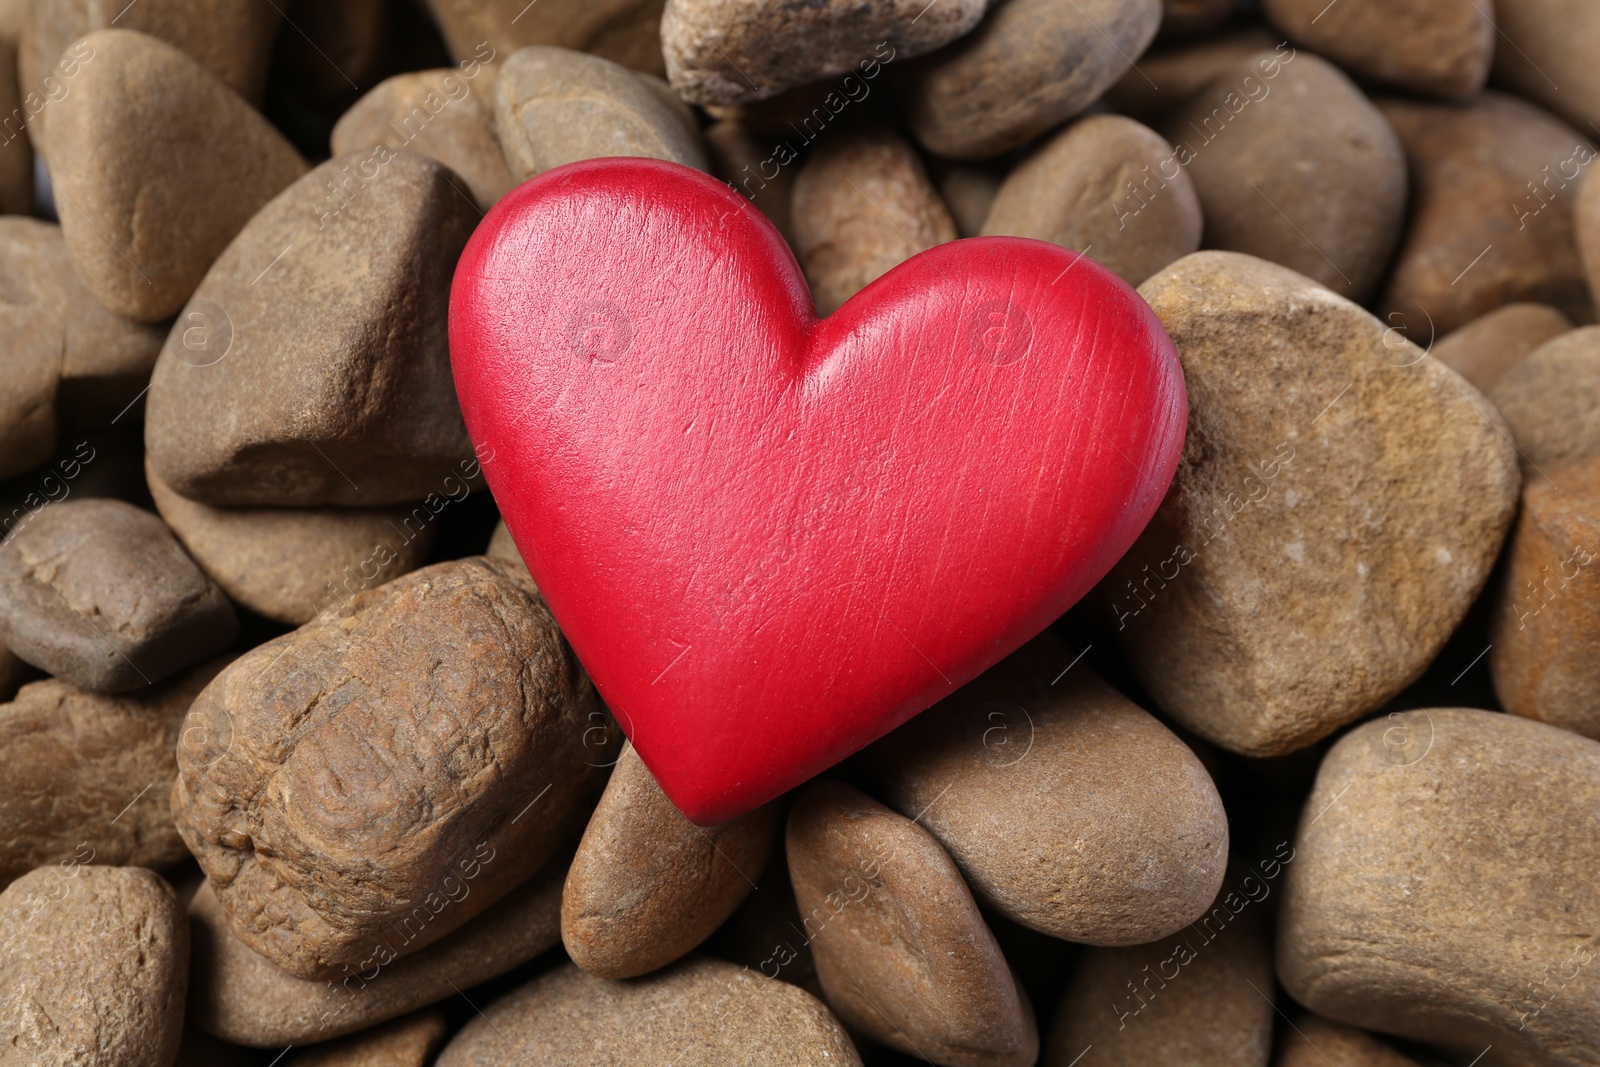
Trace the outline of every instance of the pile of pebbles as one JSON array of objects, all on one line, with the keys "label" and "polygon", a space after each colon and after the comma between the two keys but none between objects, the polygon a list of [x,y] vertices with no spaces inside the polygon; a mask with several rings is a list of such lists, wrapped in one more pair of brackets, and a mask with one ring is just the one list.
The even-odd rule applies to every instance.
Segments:
[{"label": "pile of pebbles", "polygon": [[[1600,167],[1600,7],[1591,0],[670,0],[3,0],[0,15],[0,728],[0,1066],[851,1065],[1046,1067],[1580,1067],[1600,1058]],[[486,209],[523,179],[571,161],[621,154],[667,159],[714,173],[751,198],[792,245],[823,314],[911,255],[962,236],[1019,234],[1078,249],[1138,288],[1172,334],[1190,390],[1188,438],[1174,485],[1148,531],[1087,600],[1005,661],[819,780],[720,827],[694,827],[662,795],[565,642],[494,510],[450,383],[446,302],[455,260]]]}]

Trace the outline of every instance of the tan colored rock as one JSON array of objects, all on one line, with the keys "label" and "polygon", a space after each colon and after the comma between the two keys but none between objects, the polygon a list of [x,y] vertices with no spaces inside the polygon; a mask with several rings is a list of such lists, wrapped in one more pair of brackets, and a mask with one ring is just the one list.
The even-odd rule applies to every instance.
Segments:
[{"label": "tan colored rock", "polygon": [[665,71],[658,30],[664,0],[544,0],[530,8],[524,0],[427,0],[454,58],[461,63],[473,58],[486,62],[502,60],[523,46],[548,45],[589,52],[636,70],[659,74]]},{"label": "tan colored rock", "polygon": [[1166,728],[1079,663],[1057,639],[1046,633],[867,751],[866,760],[880,794],[902,814],[915,818],[948,849],[980,900],[1014,921],[1057,938],[1103,945],[1139,944],[1164,936],[1194,920],[1209,905],[1221,884],[1228,855],[1228,822],[1214,785],[1198,758]]},{"label": "tan colored rock", "polygon": [[[57,402],[63,414],[81,425],[109,423],[123,413],[145,387],[166,334],[162,329],[119,316],[103,307],[76,276],[60,227],[31,217],[0,217],[0,296],[7,307],[0,314],[11,321],[19,349],[28,350],[35,342],[56,349],[61,380]],[[0,157],[10,149],[0,145]]]},{"label": "tan colored rock", "polygon": [[1518,303],[1504,306],[1477,318],[1440,339],[1429,350],[1432,356],[1460,374],[1480,391],[1489,392],[1504,374],[1545,342],[1573,329],[1572,321],[1556,309],[1537,303]]},{"label": "tan colored rock", "polygon": [[450,489],[463,474],[477,474],[450,373],[447,332],[448,294],[455,263],[480,215],[446,167],[417,153],[381,147],[331,159],[286,190],[256,216],[212,268],[169,337],[152,376],[144,435],[151,466],[161,480],[187,499],[214,506],[381,506],[412,502]]},{"label": "tan colored rock", "polygon": [[171,888],[156,875],[140,867],[42,867],[13,882],[0,898],[0,1064],[35,1067],[166,1067],[174,1061],[181,1039],[189,944],[182,910]]},{"label": "tan colored rock", "polygon": [[796,255],[808,278],[819,316],[830,314],[859,290],[911,256],[957,237],[953,220],[932,185],[914,148],[888,129],[877,128],[843,133],[818,146],[801,167],[794,182],[792,213]]},{"label": "tan colored rock", "polygon": [[1463,106],[1394,99],[1381,101],[1381,109],[1403,142],[1412,178],[1412,216],[1380,304],[1384,317],[1393,324],[1397,313],[1416,337],[1430,331],[1441,336],[1500,306],[1521,301],[1545,302],[1579,323],[1594,320],[1574,234],[1575,182],[1597,156],[1587,137],[1536,107],[1492,90]]},{"label": "tan colored rock", "polygon": [[1260,24],[1245,23],[1199,40],[1159,44],[1147,53],[1104,94],[1103,101],[1113,111],[1152,125],[1189,100],[1219,74],[1264,51],[1274,51],[1282,59],[1295,53],[1291,46]]},{"label": "tan colored rock", "polygon": [[1494,55],[1493,81],[1560,114],[1580,130],[1591,130],[1591,124],[1600,123],[1600,72],[1592,61],[1600,42],[1600,11],[1584,0],[1495,0],[1494,9],[1501,38]]},{"label": "tan colored rock", "polygon": [[196,61],[154,37],[119,29],[96,32],[72,44],[66,54],[83,56],[72,92],[50,107],[49,161],[65,239],[79,277],[100,302],[118,314],[148,322],[167,318],[184,305],[216,258],[258,209],[306,171],[296,151],[265,119]]},{"label": "tan colored rock", "polygon": [[1200,203],[1187,170],[1177,163],[1173,147],[1157,133],[1126,117],[1102,114],[1083,118],[1056,135],[1016,167],[1001,186],[981,232],[985,235],[1010,235],[1050,241],[1084,253],[1135,286],[1160,269],[1200,248],[1202,221]]},{"label": "tan colored rock", "polygon": [[846,74],[866,59],[903,60],[930,52],[970,32],[983,16],[988,0],[956,0],[931,6],[924,0],[831,0],[801,5],[772,4],[757,0],[675,0],[665,8],[660,26],[668,80],[685,100],[698,104],[728,105],[772,97],[782,91]]},{"label": "tan colored rock", "polygon": [[[214,508],[179,496],[146,465],[149,488],[158,511],[201,569],[238,604],[276,621],[298,627],[363,590],[374,588],[422,566],[437,536],[436,510],[425,503],[407,508]],[[441,511],[451,498],[438,496],[435,507]],[[458,480],[461,497],[466,495],[466,481]]]},{"label": "tan colored rock", "polygon": [[485,211],[517,184],[506,163],[494,130],[492,83],[487,77],[479,80],[451,67],[396,75],[380,83],[343,114],[333,129],[331,148],[336,156],[384,145],[395,150],[406,148],[441,162],[462,179],[478,207]]},{"label": "tan colored rock", "polygon": [[1126,72],[1153,40],[1162,16],[1161,0],[998,0],[974,32],[917,67],[902,86],[907,120],[920,145],[937,155],[958,159],[985,159],[1021,145],[1088,107]]},{"label": "tan colored rock", "polygon": [[1592,738],[1600,738],[1600,455],[1531,476],[1524,487],[1522,505],[1493,609],[1489,663],[1497,697],[1506,711],[1562,727]]},{"label": "tan colored rock", "polygon": [[288,1061],[288,1067],[428,1067],[449,1032],[445,1016],[437,1009],[430,1009],[386,1023],[370,1029],[308,1049]]},{"label": "tan colored rock", "polygon": [[1297,45],[1315,52],[1360,78],[1413,93],[1450,99],[1470,98],[1483,89],[1496,48],[1495,4],[1438,3],[1433,0],[1402,0],[1381,4],[1346,3],[1329,6],[1325,0],[1263,0],[1263,13]]},{"label": "tan colored rock", "polygon": [[802,789],[790,811],[786,842],[791,874],[825,998],[848,1026],[878,1042],[949,1067],[1032,1067],[1039,1055],[1039,1037],[1031,1006],[951,857],[927,831],[842,782],[820,781]]},{"label": "tan colored rock", "polygon": [[538,596],[500,563],[477,557],[429,566],[357,596],[294,633],[259,646],[230,666],[194,702],[185,729],[219,737],[215,744],[182,750],[171,803],[179,831],[211,881],[235,933],[250,946],[298,977],[331,978],[361,972],[422,948],[465,923],[544,865],[592,800],[601,778],[586,743],[600,708],[592,687]]},{"label": "tan colored rock", "polygon": [[697,130],[684,126],[680,112],[664,101],[658,91],[625,67],[593,55],[560,48],[529,46],[509,55],[495,81],[494,118],[504,156],[517,182],[566,163],[607,156],[632,156],[662,159],[703,170],[708,167]]},{"label": "tan colored rock", "polygon": [[1407,169],[1401,145],[1386,120],[1351,81],[1334,66],[1310,53],[1262,52],[1220,73],[1159,127],[1175,148],[1168,170],[1186,171],[1203,207],[1207,246],[1253,255],[1291,268],[1358,302],[1364,301],[1380,283],[1404,224],[1407,196]]},{"label": "tan colored rock", "polygon": [[226,648],[238,633],[238,622],[226,597],[197,567],[158,516],[118,500],[79,499],[49,506],[0,544],[0,641],[25,661],[83,688],[102,693],[125,692],[151,685]]},{"label": "tan colored rock", "polygon": [[1560,334],[1532,351],[1496,381],[1488,396],[1506,420],[1524,463],[1538,468],[1600,455],[1600,369],[1600,326],[1590,326]]},{"label": "tan colored rock", "polygon": [[34,198],[34,155],[31,142],[26,135],[26,127],[20,128],[19,116],[28,116],[28,111],[24,109],[18,70],[18,52],[15,38],[0,37],[0,114],[9,118],[0,128],[0,214],[32,214]]},{"label": "tan colored rock", "polygon": [[1241,911],[1236,917],[1225,907],[1226,925],[1197,927],[1158,944],[1128,948],[1088,948],[1080,958],[1052,1024],[1043,1067],[1142,1067],[1149,1064],[1183,1064],[1187,1067],[1268,1067],[1274,1017],[1274,981],[1270,949],[1256,911]]},{"label": "tan colored rock", "polygon": [[335,981],[297,978],[260,956],[231,933],[210,883],[203,884],[189,905],[194,944],[193,971],[188,1012],[191,1022],[218,1037],[243,1045],[274,1048],[325,1041],[365,1029],[458,994],[452,984],[464,990],[502,974],[560,944],[560,897],[566,869],[565,857],[558,857],[526,882],[442,940],[373,971],[347,973]]},{"label": "tan colored rock", "polygon": [[1191,37],[1209,33],[1222,25],[1239,8],[1239,0],[1163,0],[1163,15],[1159,33],[1162,38]]},{"label": "tan colored rock", "polygon": [[781,164],[775,144],[749,132],[737,120],[721,120],[704,131],[707,152],[712,172],[751,200],[774,225],[789,244],[794,243],[791,206],[795,167]]},{"label": "tan colored rock", "polygon": [[0,767],[4,767],[5,788],[0,797],[0,886],[39,866],[88,863],[166,868],[189,858],[171,818],[168,795],[177,774],[176,750],[193,741],[183,736],[183,723],[192,699],[224,665],[220,660],[200,666],[169,682],[133,696],[112,697],[86,692],[56,678],[24,685],[11,703],[0,704]]},{"label": "tan colored rock", "polygon": [[1516,455],[1491,405],[1465,381],[1363,309],[1284,268],[1235,253],[1202,252],[1178,262],[1140,287],[1176,344],[1189,394],[1189,434],[1172,489],[1143,536],[1100,586],[1099,597],[1137,679],[1165,710],[1184,727],[1237,752],[1263,757],[1291,752],[1380,707],[1422,673],[1456,627],[1489,574],[1514,514],[1519,484]]},{"label": "tan colored rock", "polygon": [[1484,1063],[1569,1067],[1592,1063],[1600,1040],[1600,972],[1586,917],[1600,913],[1600,743],[1516,716],[1478,710],[1435,708],[1393,713],[1347,733],[1325,756],[1303,813],[1285,883],[1277,940],[1277,974],[1295,1001],[1336,1022],[1442,1045],[1471,1058],[1494,1046]]},{"label": "tan colored rock", "polygon": [[436,1067],[496,1067],[509,1061],[528,1067],[559,1067],[579,1062],[591,1067],[632,1067],[637,1064],[676,1063],[677,1067],[720,1067],[731,1064],[759,1064],[765,1067],[809,1067],[816,1064],[859,1067],[861,1062],[844,1030],[821,1003],[795,986],[767,979],[723,961],[698,959],[632,982],[607,981],[566,964],[501,998],[473,1020],[448,1044]]},{"label": "tan colored rock", "polygon": [[1416,1063],[1363,1031],[1307,1014],[1293,1021],[1274,1062],[1275,1067],[1417,1067]]},{"label": "tan colored rock", "polygon": [[659,969],[693,950],[726,920],[750,892],[769,855],[777,832],[778,811],[770,804],[716,827],[703,829],[692,824],[674,807],[631,746],[626,746],[587,827],[567,877],[562,906],[562,938],[571,959],[589,973],[605,978],[630,978]]}]

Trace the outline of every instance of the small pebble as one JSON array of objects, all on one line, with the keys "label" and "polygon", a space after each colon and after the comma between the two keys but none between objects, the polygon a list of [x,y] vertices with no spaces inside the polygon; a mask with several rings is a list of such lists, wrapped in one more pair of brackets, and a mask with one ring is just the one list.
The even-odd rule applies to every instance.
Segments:
[{"label": "small pebble", "polygon": [[1501,41],[1494,54],[1493,80],[1561,115],[1579,129],[1589,130],[1600,121],[1600,70],[1593,61],[1600,46],[1600,8],[1586,0],[1495,0],[1493,9]]},{"label": "small pebble", "polygon": [[1174,261],[1199,249],[1202,230],[1201,206],[1187,169],[1179,165],[1173,147],[1157,133],[1131,119],[1115,115],[1092,115],[1069,126],[1019,164],[1000,187],[982,230],[984,235],[1012,235],[1050,241],[1084,253],[1135,286]]},{"label": "small pebble", "polygon": [[67,246],[82,283],[112,312],[143,321],[166,320],[183,306],[224,248],[264,204],[305,172],[305,163],[277,130],[217,77],[180,50],[146,34],[116,29],[96,32],[73,43],[68,54],[83,56],[70,92],[50,107],[49,164]]},{"label": "small pebble", "polygon": [[800,168],[794,183],[792,215],[796,255],[805,271],[819,315],[829,315],[863,287],[911,256],[957,237],[954,223],[911,144],[885,128],[843,133],[818,146]]},{"label": "small pebble", "polygon": [[218,659],[134,696],[109,696],[87,692],[55,678],[24,685],[10,703],[0,704],[0,767],[5,767],[6,789],[0,793],[0,887],[38,866],[91,863],[168,869],[189,857],[170,815],[169,794],[177,773],[176,750],[183,742],[183,723],[192,700],[226,662]]},{"label": "small pebble", "polygon": [[954,159],[984,159],[1022,145],[1088,107],[1125,73],[1152,42],[1162,17],[1161,0],[999,0],[973,32],[913,68],[901,86],[906,119],[920,144],[934,154]]},{"label": "small pebble", "polygon": [[531,5],[525,0],[430,0],[428,5],[454,59],[463,64],[477,59],[489,66],[527,45],[550,45],[589,52],[636,70],[659,74],[664,71],[659,29],[663,0],[545,0]]},{"label": "small pebble", "polygon": [[1284,1036],[1281,1049],[1274,1063],[1276,1067],[1418,1067],[1415,1062],[1365,1032],[1312,1015],[1306,1014],[1293,1021]]},{"label": "small pebble", "polygon": [[708,167],[697,129],[686,127],[680,115],[649,84],[624,67],[592,55],[560,48],[535,46],[521,49],[507,58],[495,81],[494,120],[506,161],[516,182],[567,163],[602,157],[627,156],[662,159],[703,170]]},{"label": "small pebble", "polygon": [[238,633],[237,619],[223,592],[200,571],[162,521],[148,511],[114,500],[71,500],[45,508],[0,545],[0,640],[23,660],[81,687],[99,693],[124,692],[148,686],[227,647]]},{"label": "small pebble", "polygon": [[1461,375],[1479,390],[1488,393],[1504,374],[1544,343],[1574,328],[1571,320],[1554,308],[1537,303],[1516,303],[1506,305],[1475,319],[1438,340],[1429,350],[1431,355]]},{"label": "small pebble", "polygon": [[158,876],[140,867],[79,866],[44,866],[13,882],[0,897],[0,1062],[31,1067],[168,1067],[176,1056],[182,1034],[190,933],[174,891]]},{"label": "small pebble", "polygon": [[1154,124],[1188,101],[1223,71],[1235,68],[1259,53],[1282,49],[1283,56],[1289,54],[1282,37],[1258,25],[1241,25],[1197,40],[1158,44],[1147,53],[1110,88],[1102,99],[1112,111],[1148,124]]},{"label": "small pebble", "polygon": [[[1600,326],[1589,326],[1560,334],[1533,350],[1497,380],[1488,395],[1510,429],[1524,464],[1536,468],[1600,455]],[[1543,477],[1530,469],[1529,479]]]},{"label": "small pebble", "polygon": [[1347,733],[1325,756],[1305,806],[1284,882],[1277,938],[1277,976],[1296,1002],[1332,1020],[1361,1028],[1434,1043],[1461,1054],[1463,1064],[1492,1046],[1499,1062],[1537,1067],[1574,1067],[1591,1062],[1600,1043],[1600,977],[1592,928],[1600,896],[1600,743],[1513,715],[1470,709],[1428,708],[1388,714]]},{"label": "small pebble", "polygon": [[934,173],[935,183],[941,197],[950,211],[960,237],[973,237],[981,234],[1006,175],[1004,170],[992,166],[936,161]]},{"label": "small pebble", "polygon": [[1468,98],[1483,90],[1497,41],[1492,5],[1454,0],[1388,0],[1382,4],[1358,3],[1327,4],[1325,0],[1264,0],[1262,7],[1266,17],[1296,44],[1333,61],[1354,76],[1412,93],[1451,99]]},{"label": "small pebble", "polygon": [[817,1067],[861,1067],[861,1062],[844,1030],[821,1003],[793,985],[763,977],[720,960],[696,959],[641,979],[619,982],[594,977],[568,963],[490,1004],[448,1044],[436,1067],[500,1067],[511,1062],[524,1067],[637,1067],[644,1064],[674,1064],[678,1067]]},{"label": "small pebble", "polygon": [[447,1036],[449,1028],[444,1015],[436,1008],[416,1013],[306,1050],[288,1061],[286,1067],[427,1067]]},{"label": "small pebble", "polygon": [[789,814],[786,846],[797,899],[827,1002],[850,1028],[899,1051],[949,1067],[1032,1067],[1038,1057],[1039,1039],[1032,1009],[949,854],[926,830],[842,782],[820,781],[801,789]]}]

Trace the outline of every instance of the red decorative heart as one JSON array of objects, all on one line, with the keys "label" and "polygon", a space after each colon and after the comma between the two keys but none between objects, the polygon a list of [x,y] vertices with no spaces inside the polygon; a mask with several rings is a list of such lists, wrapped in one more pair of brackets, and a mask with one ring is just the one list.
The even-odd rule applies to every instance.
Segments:
[{"label": "red decorative heart", "polygon": [[449,332],[457,391],[490,486],[523,557],[571,644],[664,791],[691,820],[709,825],[750,810],[858,750],[991,666],[1061,615],[1103,576],[1148,522],[1172,478],[1182,445],[1187,403],[1177,356],[1159,321],[1132,289],[1092,261],[1053,244],[1014,238],[965,239],[915,255],[819,322],[796,260],[772,225],[731,188],[694,170],[650,159],[605,159],[563,166],[532,179],[497,203],[467,245],[454,277]]}]

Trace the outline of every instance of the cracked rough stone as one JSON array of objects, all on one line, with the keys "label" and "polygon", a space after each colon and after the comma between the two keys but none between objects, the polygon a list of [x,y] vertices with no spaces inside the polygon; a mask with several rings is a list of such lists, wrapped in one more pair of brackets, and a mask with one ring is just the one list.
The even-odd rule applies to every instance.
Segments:
[{"label": "cracked rough stone", "polygon": [[1320,1015],[1348,1025],[1436,1044],[1463,1054],[1463,1063],[1493,1047],[1483,1064],[1570,1067],[1593,1064],[1600,1037],[1600,975],[1590,922],[1600,909],[1600,743],[1518,716],[1470,709],[1434,708],[1393,713],[1348,732],[1324,757],[1302,815],[1285,881],[1277,938],[1277,974],[1294,1000]]},{"label": "cracked rough stone", "polygon": [[70,45],[67,55],[79,57],[79,70],[71,91],[49,107],[48,161],[57,199],[70,207],[61,213],[63,235],[80,279],[102,304],[118,314],[150,323],[168,318],[184,305],[209,268],[260,207],[306,172],[306,163],[266,119],[195,60],[163,41],[127,29],[94,32]]},{"label": "cracked rough stone", "polygon": [[1162,16],[1162,0],[998,0],[971,34],[917,64],[901,85],[906,118],[918,142],[934,154],[954,159],[985,159],[1017,147],[1087,108],[1127,71],[1154,39]]},{"label": "cracked rough stone", "polygon": [[1411,338],[1446,334],[1499,306],[1520,301],[1545,302],[1579,323],[1595,319],[1575,236],[1574,211],[1579,176],[1597,157],[1587,137],[1534,105],[1497,91],[1486,91],[1468,104],[1454,105],[1395,99],[1381,100],[1378,105],[1404,145],[1412,182],[1412,215],[1378,307],[1386,322],[1407,328]]},{"label": "cracked rough stone", "polygon": [[705,171],[707,163],[697,130],[686,126],[680,114],[647,81],[620,65],[592,55],[561,48],[530,46],[508,56],[495,82],[494,119],[507,164],[518,183],[562,164],[600,157],[623,156],[663,159]]},{"label": "cracked rough stone", "polygon": [[772,4],[759,0],[673,0],[665,9],[660,27],[668,81],[687,102],[704,105],[727,105],[768,98],[785,90],[843,75],[870,58],[902,60],[930,52],[970,32],[983,16],[988,0],[955,0],[931,6],[924,0],[825,0],[803,4]]},{"label": "cracked rough stone", "polygon": [[848,1026],[882,1044],[949,1067],[1032,1067],[1039,1054],[1039,1035],[1030,1004],[949,853],[926,830],[843,782],[819,781],[801,790],[790,810],[786,840],[791,874],[826,1000]]},{"label": "cracked rough stone", "polygon": [[426,0],[455,60],[464,63],[474,56],[486,62],[504,58],[525,45],[548,45],[589,52],[635,70],[659,74],[665,70],[658,31],[664,0],[543,0],[530,7],[525,0]]},{"label": "cracked rough stone", "polygon": [[1203,208],[1207,246],[1253,255],[1288,267],[1360,303],[1379,285],[1404,226],[1407,197],[1407,163],[1398,138],[1382,114],[1344,73],[1314,54],[1281,48],[1253,55],[1224,70],[1161,123],[1160,130],[1174,145],[1173,159],[1190,176]]},{"label": "cracked rough stone", "polygon": [[1600,456],[1600,337],[1600,326],[1590,326],[1563,333],[1533,350],[1497,380],[1488,395],[1508,425],[1525,464],[1539,467]]},{"label": "cracked rough stone", "polygon": [[1571,320],[1554,308],[1537,303],[1517,303],[1506,305],[1477,318],[1440,339],[1429,349],[1432,356],[1460,374],[1481,391],[1489,393],[1502,376],[1530,353],[1548,341],[1575,328]]},{"label": "cracked rough stone", "polygon": [[54,864],[85,863],[166,868],[189,857],[171,818],[168,795],[177,774],[176,750],[186,742],[181,728],[192,700],[225,663],[217,659],[134,696],[108,696],[86,692],[56,678],[25,684],[10,703],[0,704],[0,763],[7,786],[0,794],[0,887],[35,868]]},{"label": "cracked rough stone", "polygon": [[1009,235],[1046,240],[1084,253],[1135,287],[1157,271],[1200,247],[1203,222],[1200,203],[1186,168],[1176,166],[1173,147],[1157,133],[1131,119],[1116,115],[1093,115],[1073,123],[1020,163],[1001,185],[981,231],[985,235]]},{"label": "cracked rough stone", "polygon": [[1379,708],[1419,676],[1457,626],[1488,577],[1514,514],[1520,481],[1516,454],[1492,406],[1464,380],[1357,305],[1280,266],[1235,253],[1201,252],[1181,260],[1140,287],[1176,344],[1191,404],[1187,437],[1174,484],[1145,533],[1100,586],[1098,597],[1137,680],[1172,718],[1210,741],[1252,757],[1290,753]]},{"label": "cracked rough stone", "polygon": [[558,856],[531,878],[442,940],[376,970],[344,976],[337,982],[294,977],[254,951],[233,935],[210,883],[203,883],[189,905],[194,947],[188,1015],[193,1023],[217,1037],[246,1046],[273,1048],[324,1041],[363,1030],[428,1005],[459,995],[455,987],[466,990],[500,975],[560,944],[560,906],[567,859]]},{"label": "cracked rough stone", "polygon": [[435,1008],[416,1013],[307,1050],[288,1061],[287,1067],[428,1067],[450,1030],[442,1012]]},{"label": "cracked rough stone", "polygon": [[172,889],[160,877],[140,867],[42,867],[13,882],[0,897],[0,1064],[33,1067],[166,1067],[174,1061],[181,1038],[189,943],[182,909]]},{"label": "cracked rough stone", "polygon": [[[409,508],[214,508],[179,496],[146,463],[146,476],[155,507],[201,569],[235,602],[274,621],[299,626],[364,589],[373,588],[422,566],[437,536],[437,511],[425,503]],[[449,497],[438,497],[440,511]],[[458,483],[463,497],[467,483]]]},{"label": "cracked rough stone", "polygon": [[691,824],[664,794],[630,744],[624,748],[586,830],[567,878],[562,905],[562,938],[571,959],[589,973],[606,978],[630,978],[656,970],[687,954],[713,933],[748,895],[770,852],[777,832],[778,811],[771,803],[709,830]]},{"label": "cracked rough stone", "polygon": [[126,692],[154,683],[227,647],[238,633],[237,618],[222,591],[204,575],[157,516],[119,500],[69,500],[47,507],[0,544],[0,641],[22,659],[83,688],[102,693]]},{"label": "cracked rough stone", "polygon": [[456,261],[480,214],[456,187],[461,180],[436,161],[410,151],[381,147],[333,158],[285,190],[255,216],[213,266],[169,336],[152,375],[145,430],[149,462],[162,481],[187,499],[214,506],[381,506],[412,502],[443,491],[471,464],[472,453],[450,375],[447,330],[448,290]]},{"label": "cracked rough stone", "polygon": [[180,834],[203,867],[237,937],[290,973],[307,978],[335,978],[366,971],[425,947],[462,925],[542,867],[585,813],[601,783],[589,732],[611,730],[589,682],[538,595],[501,563],[475,556],[427,567],[357,596],[299,630],[259,646],[233,663],[193,703],[186,727],[216,741],[181,749],[171,805]]},{"label": "cracked rough stone", "polygon": [[913,255],[957,238],[954,222],[911,144],[886,128],[842,133],[819,146],[806,160],[795,178],[791,212],[796,255],[807,276],[819,316],[830,314],[863,287]]},{"label": "cracked rough stone", "polygon": [[982,902],[1024,926],[1061,939],[1122,946],[1150,941],[1187,925],[1209,905],[1222,881],[1228,854],[1228,822],[1214,783],[1194,753],[1157,720],[1111,688],[1047,632],[865,752],[875,787],[890,805],[928,829],[950,853]]},{"label": "cracked rough stone", "polygon": [[821,1003],[798,987],[765,978],[721,960],[696,959],[627,983],[597,978],[568,963],[501,998],[468,1024],[442,1052],[436,1067],[495,1067],[511,1061],[528,1067],[559,1067],[580,1062],[593,1067],[632,1067],[637,1064],[676,1063],[678,1067],[722,1067],[733,1064],[769,1067],[861,1067],[860,1059],[841,1026]]},{"label": "cracked rough stone", "polygon": [[1329,7],[1325,0],[1263,0],[1263,13],[1296,44],[1311,50],[1361,78],[1417,94],[1457,99],[1470,97],[1481,91],[1487,81],[1497,39],[1492,4],[1438,3],[1434,0],[1394,0],[1381,5],[1348,3]]},{"label": "cracked rough stone", "polygon": [[485,211],[516,185],[495,133],[491,79],[476,80],[483,70],[476,68],[472,77],[454,67],[398,74],[378,84],[345,112],[334,127],[330,144],[335,156],[386,145],[395,150],[406,148],[441,162],[461,178],[480,209]]}]

